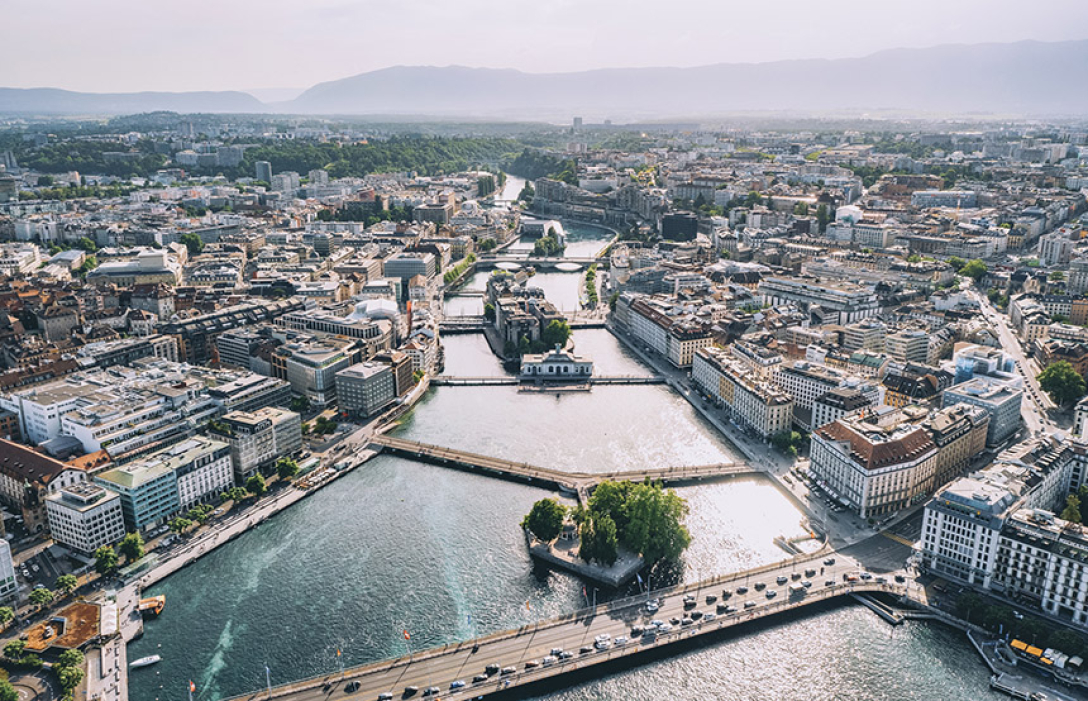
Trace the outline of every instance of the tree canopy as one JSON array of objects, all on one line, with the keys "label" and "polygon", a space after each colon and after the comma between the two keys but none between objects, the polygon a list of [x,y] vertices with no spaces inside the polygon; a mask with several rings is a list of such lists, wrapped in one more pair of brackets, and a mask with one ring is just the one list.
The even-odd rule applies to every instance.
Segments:
[{"label": "tree canopy", "polygon": [[1037,377],[1041,389],[1049,394],[1055,403],[1062,405],[1078,400],[1085,395],[1086,387],[1084,378],[1066,361],[1059,361],[1049,365]]},{"label": "tree canopy", "polygon": [[959,274],[974,279],[977,283],[987,272],[987,267],[985,263],[978,259],[974,259],[963,265],[958,271]]},{"label": "tree canopy", "polygon": [[121,541],[119,545],[120,552],[131,562],[140,559],[144,554],[144,542],[142,536],[138,533],[134,532],[126,535]]},{"label": "tree canopy", "polygon": [[665,490],[659,484],[604,481],[598,485],[584,510],[576,511],[574,520],[579,523],[582,542],[580,555],[585,559],[596,559],[610,564],[615,561],[613,543],[639,554],[651,565],[663,560],[676,560],[690,544],[691,536],[683,522],[690,510],[686,502],[672,490]]},{"label": "tree canopy", "polygon": [[117,570],[119,563],[119,558],[117,553],[113,547],[108,545],[103,545],[95,551],[94,555],[96,571],[101,575],[107,575],[111,574]]},{"label": "tree canopy", "polygon": [[522,527],[530,531],[534,536],[543,541],[550,541],[555,539],[561,531],[564,520],[567,514],[567,508],[551,497],[535,502],[530,512],[522,521]]}]

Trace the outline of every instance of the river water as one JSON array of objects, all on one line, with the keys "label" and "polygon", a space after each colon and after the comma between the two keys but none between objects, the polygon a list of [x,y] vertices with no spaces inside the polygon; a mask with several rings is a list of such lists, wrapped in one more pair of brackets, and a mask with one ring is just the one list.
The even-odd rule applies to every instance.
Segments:
[{"label": "river water", "polygon": [[[381,456],[152,588],[149,593],[167,595],[163,617],[148,622],[145,636],[130,646],[130,658],[161,653],[161,664],[131,672],[132,700],[185,700],[190,678],[198,685],[197,699],[210,700],[263,687],[266,663],[276,683],[335,671],[337,648],[349,666],[405,653],[402,630],[409,630],[416,649],[516,626],[583,606],[581,579],[534,565],[527,555],[517,522],[547,490],[388,456]],[[596,699],[990,699],[986,670],[961,634],[925,623],[908,623],[894,630],[861,607],[829,606],[739,630],[720,640],[548,694],[561,701]],[[662,386],[601,387],[561,396],[519,393],[513,387],[445,387],[433,389],[397,431],[397,435],[551,466],[588,471],[618,470],[650,465],[695,464],[732,459],[732,449],[688,405]],[[741,479],[678,490],[690,502],[693,543],[673,579],[689,581],[784,558],[771,539],[801,534],[800,513],[775,487],[759,479]],[[500,375],[502,370],[478,335],[445,338],[448,373],[462,375]],[[579,330],[574,343],[608,374],[647,373],[604,330]]]}]

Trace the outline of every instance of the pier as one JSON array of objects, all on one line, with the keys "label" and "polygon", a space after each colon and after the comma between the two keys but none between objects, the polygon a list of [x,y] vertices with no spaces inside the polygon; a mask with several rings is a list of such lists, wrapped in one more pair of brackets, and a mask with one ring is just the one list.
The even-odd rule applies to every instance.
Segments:
[{"label": "pier", "polygon": [[[532,691],[520,688],[622,659],[636,665],[641,654],[700,637],[712,642],[722,631],[757,620],[861,592],[905,596],[905,585],[868,581],[843,583],[843,575],[858,568],[857,563],[839,554],[833,566],[823,566],[821,555],[796,558],[691,584],[634,596],[492,634],[482,638],[455,643],[397,658],[334,672],[301,681],[235,697],[229,701],[253,701],[264,698],[315,701],[347,693],[349,683],[356,697],[366,699],[421,696],[424,690],[434,686],[440,699],[530,695]],[[647,626],[651,620],[684,616],[697,609],[701,616],[651,636],[635,635],[632,626]],[[776,584],[780,576],[796,582],[805,570],[827,570],[813,579],[803,593],[790,595],[785,586]],[[543,662],[555,647],[573,653]],[[651,596],[659,600],[659,610],[647,611],[646,602]],[[608,645],[594,646],[595,637],[606,633],[610,638]],[[719,610],[715,602],[729,605],[733,611]],[[735,593],[739,586],[752,587],[743,595]],[[687,595],[694,596],[694,605],[683,602]],[[731,596],[721,600],[726,589]],[[486,675],[489,665],[494,672]]]}]

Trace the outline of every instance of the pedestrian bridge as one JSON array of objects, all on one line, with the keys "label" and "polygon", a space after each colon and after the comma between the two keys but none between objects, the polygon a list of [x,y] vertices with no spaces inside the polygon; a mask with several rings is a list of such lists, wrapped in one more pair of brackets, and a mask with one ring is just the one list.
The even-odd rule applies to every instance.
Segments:
[{"label": "pedestrian bridge", "polygon": [[[451,643],[389,660],[338,670],[334,659],[329,659],[327,674],[233,698],[229,701],[254,701],[268,697],[293,701],[321,701],[345,696],[369,701],[380,698],[421,698],[426,689],[437,688],[429,697],[464,699],[503,694],[505,698],[534,695],[533,685],[548,679],[554,685],[571,672],[606,671],[618,665],[638,664],[650,652],[676,649],[679,642],[700,639],[711,645],[727,630],[743,624],[852,594],[878,594],[906,597],[906,585],[875,580],[844,581],[846,574],[859,569],[857,563],[845,556],[825,551],[694,583],[625,598],[466,641]],[[651,619],[667,620],[700,610],[701,616],[650,638],[634,634],[631,626],[648,625]],[[542,663],[555,647],[573,653],[570,657]],[[791,594],[779,581],[810,583]],[[611,643],[601,649],[593,645],[596,636],[608,634]],[[660,601],[660,609],[651,613],[645,605],[651,596]],[[827,566],[825,557],[835,554],[835,563]],[[687,595],[694,596],[694,606],[683,602]],[[745,594],[736,593],[740,586],[750,588]],[[619,645],[614,642],[622,636],[630,639]],[[732,610],[721,609],[717,604],[728,605]]]},{"label": "pedestrian bridge", "polygon": [[651,481],[674,484],[760,474],[758,470],[745,463],[722,463],[705,465],[658,468],[600,473],[560,470],[439,446],[383,435],[374,435],[370,444],[393,453],[441,465],[473,470],[506,478],[540,484],[576,494],[581,498],[589,494],[596,485],[606,480]]},{"label": "pedestrian bridge", "polygon": [[[510,386],[522,384],[521,378],[513,376],[461,376],[439,375],[431,379],[431,384],[437,386]],[[576,383],[586,384],[619,385],[637,385],[666,384],[666,379],[661,376],[649,376],[622,375],[618,376],[591,376],[587,378],[564,378]],[[545,381],[540,387],[546,390],[551,384]],[[529,379],[524,383],[536,387],[533,380]],[[561,388],[562,384],[556,385]]]}]

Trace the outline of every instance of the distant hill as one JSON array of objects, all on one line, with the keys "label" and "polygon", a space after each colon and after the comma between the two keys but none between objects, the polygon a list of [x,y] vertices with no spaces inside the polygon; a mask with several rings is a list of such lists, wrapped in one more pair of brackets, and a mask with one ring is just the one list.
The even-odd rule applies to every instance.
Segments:
[{"label": "distant hill", "polygon": [[129,114],[164,110],[185,113],[208,112],[223,112],[242,113],[266,111],[264,104],[249,94],[234,91],[214,92],[194,92],[84,93],[51,88],[36,88],[28,89],[0,88],[0,113],[25,113],[39,115],[70,114]]},{"label": "distant hill", "polygon": [[1031,115],[1088,115],[1088,93],[1081,85],[1088,74],[1088,40],[1048,43],[1032,41],[887,50],[861,58],[828,60],[819,59],[679,68],[605,69],[571,73],[532,74],[509,69],[397,66],[315,85],[292,100],[266,104],[245,92],[220,92],[97,94],[48,89],[0,89],[0,113],[69,114],[112,114],[167,110],[179,112],[270,112],[308,114],[428,115],[499,119],[587,117],[630,121],[679,116],[699,116],[750,111],[788,111],[796,113],[856,112],[889,110],[903,113]]},{"label": "distant hill", "polygon": [[275,106],[278,111],[306,113],[386,113],[525,116],[563,114],[618,118],[639,118],[765,110],[817,111],[886,109],[944,113],[994,112],[1004,114],[1083,114],[1088,112],[1088,92],[1077,87],[1088,73],[1088,41],[1049,43],[1028,41],[1008,44],[951,45],[920,49],[894,49],[855,59],[786,61],[750,64],[721,64],[690,68],[608,69],[556,74],[530,74],[517,71],[458,67],[394,67],[316,85],[292,101]]}]

